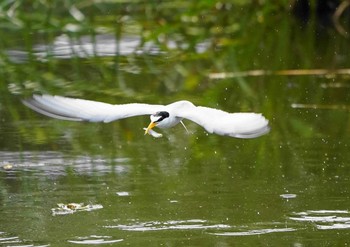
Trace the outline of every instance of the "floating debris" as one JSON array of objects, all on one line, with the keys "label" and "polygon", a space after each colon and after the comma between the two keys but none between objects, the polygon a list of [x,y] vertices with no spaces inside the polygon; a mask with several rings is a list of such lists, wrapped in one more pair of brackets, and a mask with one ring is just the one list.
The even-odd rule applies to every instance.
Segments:
[{"label": "floating debris", "polygon": [[119,196],[129,196],[130,195],[129,192],[117,192],[115,193]]},{"label": "floating debris", "polygon": [[51,209],[53,217],[54,216],[59,215],[63,215],[72,214],[76,212],[83,211],[90,211],[98,209],[102,209],[103,207],[102,205],[98,204],[93,205],[93,204],[84,205],[84,203],[70,203],[66,204],[60,203],[56,205],[59,207]]},{"label": "floating debris", "polygon": [[292,199],[297,197],[297,195],[295,194],[281,194],[280,197],[284,199]]},{"label": "floating debris", "polygon": [[4,163],[2,166],[3,169],[6,170],[11,170],[13,167],[13,165],[9,163]]}]

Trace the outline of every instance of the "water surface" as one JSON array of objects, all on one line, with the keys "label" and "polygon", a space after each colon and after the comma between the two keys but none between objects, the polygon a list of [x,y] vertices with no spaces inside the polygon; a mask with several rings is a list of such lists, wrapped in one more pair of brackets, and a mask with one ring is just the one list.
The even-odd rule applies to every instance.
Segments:
[{"label": "water surface", "polygon": [[[350,225],[349,190],[350,145],[348,59],[349,41],[334,29],[319,30],[317,24],[312,22],[304,26],[286,12],[270,14],[275,8],[250,9],[247,5],[226,4],[200,5],[180,3],[103,3],[62,6],[37,4],[42,14],[28,15],[21,1],[16,5],[3,5],[4,9],[12,13],[0,28],[1,39],[0,103],[0,246],[66,246],[87,245],[128,246],[342,246],[349,244]],[[249,140],[210,135],[194,123],[185,120],[189,135],[181,125],[161,132],[164,137],[157,139],[144,135],[143,129],[149,122],[148,117],[136,117],[109,124],[68,122],[51,119],[33,112],[21,103],[22,98],[29,97],[34,93],[46,93],[85,98],[113,103],[139,102],[165,104],[182,99],[232,112],[239,111],[261,112],[270,120],[271,130],[267,135]]]}]

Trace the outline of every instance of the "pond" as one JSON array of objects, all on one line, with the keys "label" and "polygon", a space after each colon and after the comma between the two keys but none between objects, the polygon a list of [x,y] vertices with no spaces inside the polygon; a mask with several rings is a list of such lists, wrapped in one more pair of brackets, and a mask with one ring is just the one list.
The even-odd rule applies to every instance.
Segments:
[{"label": "pond", "polygon": [[[79,245],[134,246],[343,246],[349,245],[350,225],[349,192],[350,184],[350,114],[350,66],[348,38],[331,26],[323,26],[315,20],[303,24],[291,14],[290,9],[271,4],[253,6],[236,1],[229,4],[200,1],[196,4],[179,1],[155,3],[133,1],[79,2],[62,4],[40,1],[30,6],[21,1],[8,2],[1,4],[2,17],[0,55],[0,246],[75,246]],[[21,100],[34,94],[49,94],[88,99],[116,104],[135,102],[164,105],[184,98],[198,105],[221,109],[230,112],[259,112],[269,119],[271,129],[268,134],[254,139],[240,139],[210,134],[194,123],[184,120],[189,133],[180,125],[161,131],[163,138],[154,138],[143,133],[149,121],[149,116],[134,117],[110,123],[71,122],[54,119],[38,114],[22,104]]]}]

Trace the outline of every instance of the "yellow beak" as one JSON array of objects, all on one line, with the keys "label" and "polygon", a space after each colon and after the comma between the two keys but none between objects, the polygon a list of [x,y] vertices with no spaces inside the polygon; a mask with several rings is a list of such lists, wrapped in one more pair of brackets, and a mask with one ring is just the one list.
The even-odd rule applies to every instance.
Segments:
[{"label": "yellow beak", "polygon": [[156,126],[158,124],[155,122],[151,122],[148,126],[146,130],[145,131],[145,135],[148,134],[149,134],[149,130],[150,130]]}]

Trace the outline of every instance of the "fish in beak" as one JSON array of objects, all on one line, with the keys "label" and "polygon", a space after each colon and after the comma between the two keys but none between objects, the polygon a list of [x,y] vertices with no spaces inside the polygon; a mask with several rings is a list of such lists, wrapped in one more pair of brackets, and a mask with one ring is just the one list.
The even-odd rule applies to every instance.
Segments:
[{"label": "fish in beak", "polygon": [[150,131],[151,130],[157,125],[157,123],[152,121],[145,130],[145,136],[147,134],[151,134],[149,133]]}]

